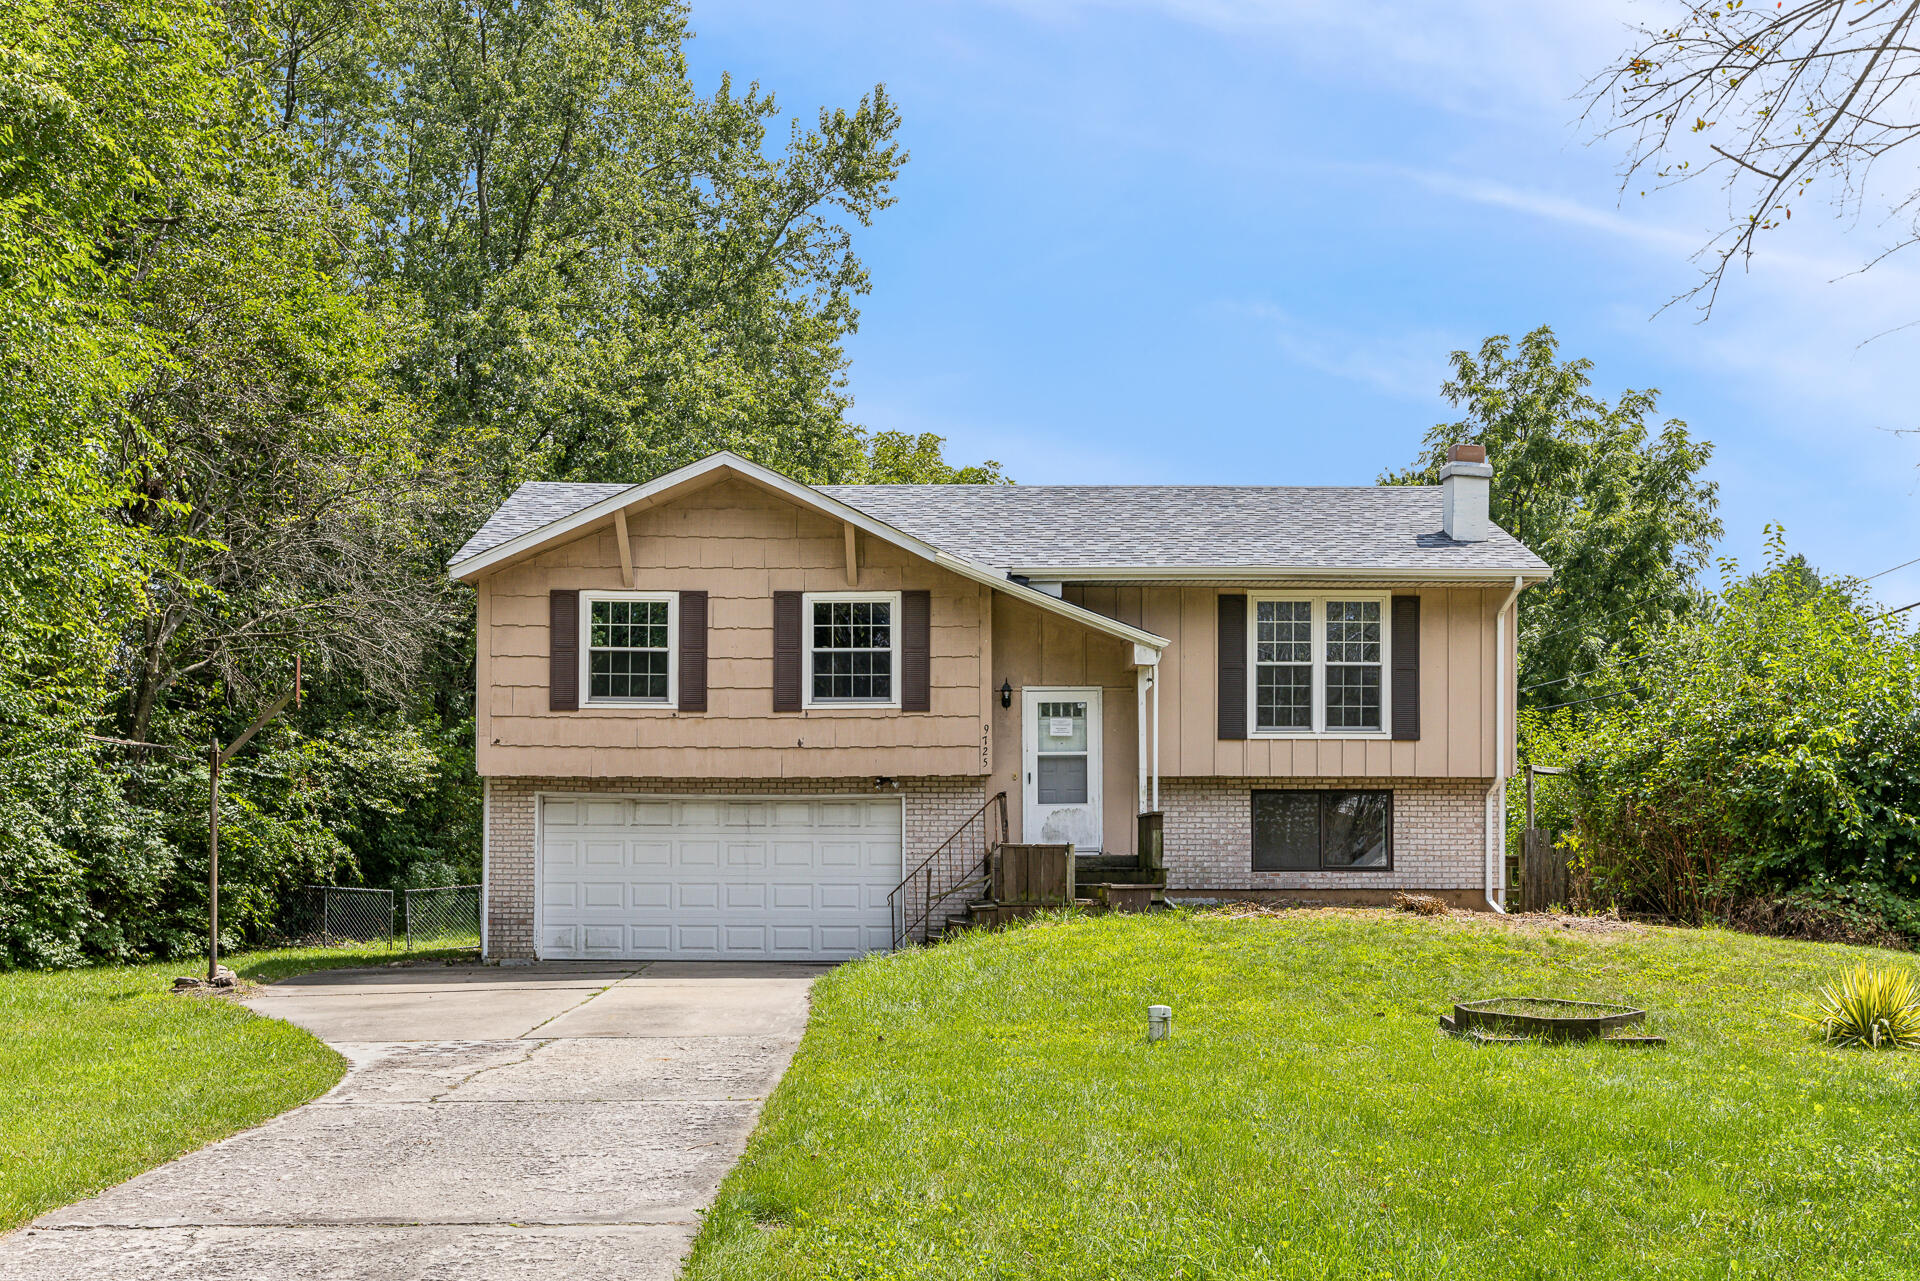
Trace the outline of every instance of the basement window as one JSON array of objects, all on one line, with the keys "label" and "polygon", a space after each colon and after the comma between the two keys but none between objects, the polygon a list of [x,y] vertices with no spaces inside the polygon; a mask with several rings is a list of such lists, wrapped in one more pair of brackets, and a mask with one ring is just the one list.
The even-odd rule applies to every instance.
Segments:
[{"label": "basement window", "polygon": [[1391,871],[1391,825],[1392,795],[1391,791],[1329,790],[1261,790],[1252,792],[1252,867],[1254,871]]}]

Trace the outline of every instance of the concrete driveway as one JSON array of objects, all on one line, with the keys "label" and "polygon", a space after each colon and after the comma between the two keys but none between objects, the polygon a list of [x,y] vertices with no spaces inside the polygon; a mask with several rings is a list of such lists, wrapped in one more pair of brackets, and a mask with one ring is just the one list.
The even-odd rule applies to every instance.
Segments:
[{"label": "concrete driveway", "polygon": [[624,966],[443,967],[324,972],[265,987],[245,1003],[257,1011],[307,1027],[349,1058],[352,1070],[332,1092],[310,1104],[33,1222],[0,1242],[0,1280],[120,1277],[167,1281],[518,1279],[672,1278],[723,1175],[738,1158],[763,1101],[784,1071],[807,1021],[807,988],[825,967],[728,963],[656,963]]}]

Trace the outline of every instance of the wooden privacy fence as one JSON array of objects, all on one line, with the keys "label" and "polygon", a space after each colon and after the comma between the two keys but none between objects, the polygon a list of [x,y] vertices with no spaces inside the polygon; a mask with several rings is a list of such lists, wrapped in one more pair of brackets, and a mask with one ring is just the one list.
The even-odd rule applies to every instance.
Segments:
[{"label": "wooden privacy fence", "polygon": [[1542,912],[1556,906],[1568,906],[1571,896],[1569,867],[1566,852],[1555,845],[1553,834],[1529,827],[1523,832],[1520,874],[1520,910],[1524,912]]},{"label": "wooden privacy fence", "polygon": [[1538,775],[1560,775],[1563,769],[1528,764],[1526,782],[1526,825],[1523,831],[1519,873],[1519,907],[1522,912],[1544,912],[1556,906],[1569,906],[1571,899],[1570,869],[1567,852],[1557,847],[1554,835],[1535,827],[1535,780]]}]

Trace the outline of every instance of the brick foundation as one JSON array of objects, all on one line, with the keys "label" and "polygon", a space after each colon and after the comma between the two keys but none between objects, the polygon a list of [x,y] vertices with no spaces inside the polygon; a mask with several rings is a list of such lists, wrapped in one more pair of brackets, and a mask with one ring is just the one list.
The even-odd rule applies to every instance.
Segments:
[{"label": "brick foundation", "polygon": [[[1194,897],[1317,897],[1330,901],[1385,902],[1393,890],[1428,890],[1465,905],[1480,903],[1484,887],[1487,798],[1491,780],[1419,779],[1289,779],[1167,778],[1160,784],[1169,895],[1186,890]],[[1251,792],[1277,788],[1390,790],[1392,794],[1392,870],[1365,872],[1265,872],[1252,869]]]},{"label": "brick foundation", "polygon": [[904,848],[906,867],[911,868],[960,827],[987,799],[985,779],[968,777],[900,778],[893,787],[877,787],[868,779],[785,779],[737,780],[638,778],[602,779],[515,777],[488,780],[486,902],[489,957],[518,960],[534,956],[536,794],[557,792],[667,795],[806,796],[855,795],[904,797]]}]

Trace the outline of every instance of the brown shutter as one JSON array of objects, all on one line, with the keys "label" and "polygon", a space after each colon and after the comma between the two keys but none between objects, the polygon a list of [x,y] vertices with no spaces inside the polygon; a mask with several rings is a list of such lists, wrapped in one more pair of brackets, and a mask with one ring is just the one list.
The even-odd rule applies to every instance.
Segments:
[{"label": "brown shutter", "polygon": [[678,677],[678,709],[687,712],[707,712],[708,640],[708,593],[704,591],[680,591],[678,595],[679,666]]},{"label": "brown shutter", "polygon": [[774,591],[773,596],[774,629],[773,652],[773,711],[778,712],[794,712],[802,709],[802,593],[795,591]]},{"label": "brown shutter", "polygon": [[923,590],[902,592],[900,649],[901,657],[901,709],[905,712],[925,712],[930,710],[930,592]]},{"label": "brown shutter", "polygon": [[1391,732],[1394,740],[1419,740],[1421,736],[1420,695],[1420,617],[1421,599],[1416,596],[1394,596],[1391,602]]},{"label": "brown shutter", "polygon": [[573,711],[579,708],[579,640],[581,624],[579,590],[550,590],[550,711]]},{"label": "brown shutter", "polygon": [[1218,738],[1223,740],[1247,738],[1247,630],[1248,620],[1247,597],[1241,594],[1221,594],[1218,599],[1218,671],[1217,694]]}]

